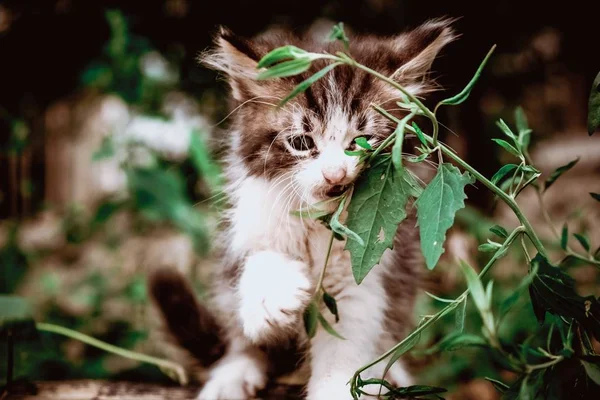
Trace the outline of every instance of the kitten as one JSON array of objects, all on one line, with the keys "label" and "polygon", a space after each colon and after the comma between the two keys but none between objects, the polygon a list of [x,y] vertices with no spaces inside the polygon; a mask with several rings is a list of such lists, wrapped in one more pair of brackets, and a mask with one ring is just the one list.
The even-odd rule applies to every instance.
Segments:
[{"label": "kitten", "polygon": [[[346,155],[344,150],[355,149],[354,139],[363,135],[374,148],[393,132],[394,126],[372,109],[371,104],[379,104],[399,117],[404,112],[395,105],[400,93],[362,71],[348,66],[339,66],[280,110],[275,105],[300,82],[324,66],[325,62],[316,61],[309,71],[299,76],[257,82],[257,61],[269,51],[282,45],[291,44],[309,51],[334,53],[343,49],[342,44],[297,37],[288,32],[269,33],[252,39],[241,38],[222,28],[213,49],[201,56],[201,63],[222,73],[231,88],[231,108],[237,107],[227,141],[226,175],[229,183],[226,191],[231,201],[222,234],[219,239],[221,264],[216,267],[211,308],[214,316],[195,301],[183,281],[168,274],[157,275],[151,283],[151,290],[175,336],[198,357],[216,358],[212,352],[191,349],[203,340],[212,348],[218,347],[214,335],[217,331],[226,348],[224,355],[213,366],[198,398],[204,400],[251,398],[266,385],[268,377],[285,369],[280,365],[285,352],[297,355],[292,367],[304,366],[310,373],[305,398],[312,400],[351,399],[348,383],[355,371],[397,343],[413,325],[412,309],[418,286],[422,264],[413,206],[407,206],[409,217],[399,226],[392,250],[387,250],[381,260],[359,286],[352,276],[350,258],[343,241],[335,240],[324,280],[324,289],[338,301],[339,323],[321,303],[323,315],[345,340],[338,339],[319,327],[312,340],[306,336],[301,315],[315,291],[315,286],[324,264],[331,232],[319,221],[293,216],[291,212],[338,195],[356,180],[362,170],[355,157]],[[395,79],[418,97],[435,88],[428,76],[432,63],[442,48],[457,37],[450,26],[452,21],[439,19],[427,22],[414,30],[391,37],[359,36],[350,38],[350,52],[357,61]],[[388,372],[386,379],[397,385],[409,385],[413,380],[399,361]],[[363,373],[362,378],[381,378],[384,362]]]}]

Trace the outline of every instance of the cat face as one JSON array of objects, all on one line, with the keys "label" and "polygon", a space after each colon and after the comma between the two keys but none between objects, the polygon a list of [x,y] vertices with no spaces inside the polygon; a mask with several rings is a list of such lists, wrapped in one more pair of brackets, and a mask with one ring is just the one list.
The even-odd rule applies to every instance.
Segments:
[{"label": "cat face", "polygon": [[[363,71],[343,65],[336,68],[282,108],[276,104],[298,84],[326,65],[325,61],[317,60],[307,72],[297,76],[266,81],[256,81],[258,60],[275,47],[291,44],[309,51],[334,53],[345,49],[338,43],[321,41],[308,37],[300,38],[287,33],[269,33],[253,39],[241,39],[223,28],[216,39],[216,48],[202,55],[200,61],[224,74],[230,86],[232,106],[236,108],[233,121],[232,151],[249,176],[259,176],[285,186],[299,201],[311,204],[337,196],[358,177],[363,165],[358,163],[358,157],[345,154],[347,150],[357,150],[355,139],[362,136],[375,148],[396,128],[370,107],[375,103],[399,118],[405,112],[395,104],[401,99],[399,92]],[[442,47],[455,38],[447,19],[428,22],[414,30],[392,37],[359,36],[350,38],[350,53],[359,62],[395,80],[418,97],[431,90],[433,86],[427,75],[434,59]]]}]

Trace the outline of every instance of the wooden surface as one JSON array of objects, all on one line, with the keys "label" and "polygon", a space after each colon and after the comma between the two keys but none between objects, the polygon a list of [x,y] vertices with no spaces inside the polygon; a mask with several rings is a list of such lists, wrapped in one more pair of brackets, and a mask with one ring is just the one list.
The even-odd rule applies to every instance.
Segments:
[{"label": "wooden surface", "polygon": [[[3,397],[0,396],[1,400],[102,400],[194,400],[200,389],[198,386],[188,386],[184,387],[178,386],[164,386],[142,383],[98,381],[90,380],[80,380],[76,381],[34,382],[37,391],[36,395],[26,394],[18,395],[14,394]],[[297,386],[277,385],[266,390],[256,398],[261,399],[276,400],[299,399],[301,388]]]}]

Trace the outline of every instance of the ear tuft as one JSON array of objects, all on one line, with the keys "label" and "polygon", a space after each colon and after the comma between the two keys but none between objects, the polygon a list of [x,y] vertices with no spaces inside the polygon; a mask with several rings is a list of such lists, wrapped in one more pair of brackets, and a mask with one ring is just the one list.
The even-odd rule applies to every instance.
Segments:
[{"label": "ear tuft", "polygon": [[412,80],[425,79],[429,72],[434,61],[440,52],[445,46],[460,37],[451,26],[458,18],[439,18],[437,19],[429,20],[412,31],[401,35],[396,39],[398,51],[406,53],[406,60],[392,75],[393,78],[401,80]]}]

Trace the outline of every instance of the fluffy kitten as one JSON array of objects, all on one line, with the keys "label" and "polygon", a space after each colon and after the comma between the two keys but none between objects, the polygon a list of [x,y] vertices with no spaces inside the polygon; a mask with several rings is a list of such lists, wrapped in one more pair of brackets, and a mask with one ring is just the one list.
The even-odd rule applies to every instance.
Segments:
[{"label": "fluffy kitten", "polygon": [[[310,372],[305,398],[312,400],[350,399],[348,381],[355,371],[398,342],[412,325],[412,310],[422,264],[413,209],[408,205],[409,216],[399,227],[393,246],[359,286],[352,276],[350,259],[342,241],[335,240],[324,282],[324,289],[337,300],[340,320],[336,323],[330,312],[323,308],[323,315],[346,340],[340,340],[320,328],[310,341],[303,330],[302,314],[313,293],[326,256],[330,232],[320,222],[294,216],[290,212],[337,195],[356,180],[361,171],[356,157],[346,155],[343,150],[354,149],[354,138],[364,135],[374,148],[393,131],[394,126],[371,109],[372,102],[381,105],[400,117],[402,113],[395,104],[400,93],[365,73],[348,66],[340,66],[280,110],[274,106],[298,84],[326,64],[316,61],[310,71],[299,76],[267,81],[257,81],[257,61],[270,50],[289,43],[313,52],[344,50],[340,44],[297,37],[289,33],[269,33],[253,39],[241,39],[223,28],[216,37],[214,49],[202,55],[201,62],[222,73],[231,88],[231,106],[237,108],[227,140],[228,144],[226,173],[229,183],[227,191],[231,204],[219,243],[221,263],[215,270],[212,301],[213,318],[197,303],[182,280],[169,274],[158,275],[153,279],[151,289],[170,327],[180,344],[199,357],[214,361],[214,354],[197,348],[202,340],[214,350],[217,326],[226,352],[212,367],[198,399],[245,399],[253,396],[266,385],[268,377],[285,369],[280,365],[286,352],[297,355],[293,368],[303,364]],[[350,52],[356,60],[398,81],[415,94],[421,96],[433,88],[427,74],[440,49],[455,38],[449,20],[432,20],[411,31],[392,37],[357,36],[350,38]],[[412,381],[400,362],[396,363],[385,378],[396,384],[407,385]],[[381,378],[383,365],[377,365],[361,376]]]}]

